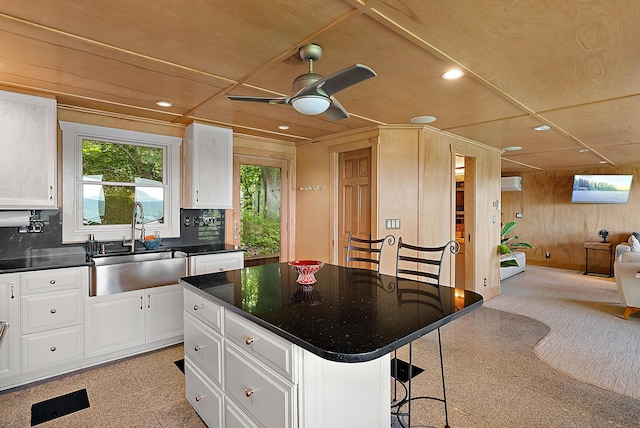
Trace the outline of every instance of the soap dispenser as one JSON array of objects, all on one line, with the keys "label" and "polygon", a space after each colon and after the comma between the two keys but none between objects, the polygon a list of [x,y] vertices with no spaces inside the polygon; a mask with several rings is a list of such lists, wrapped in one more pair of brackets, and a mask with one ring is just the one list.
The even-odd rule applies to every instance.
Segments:
[{"label": "soap dispenser", "polygon": [[98,247],[98,243],[95,239],[95,235],[93,234],[89,234],[89,239],[86,241],[85,246],[86,254],[88,258],[92,257],[97,254]]}]

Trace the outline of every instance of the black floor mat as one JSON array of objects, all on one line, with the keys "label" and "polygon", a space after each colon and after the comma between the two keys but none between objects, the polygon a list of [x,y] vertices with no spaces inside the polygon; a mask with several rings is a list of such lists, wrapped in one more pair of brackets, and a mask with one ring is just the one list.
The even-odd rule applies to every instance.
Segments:
[{"label": "black floor mat", "polygon": [[37,403],[32,405],[31,412],[31,426],[34,426],[90,407],[89,401],[86,389],[82,389],[71,393]]},{"label": "black floor mat", "polygon": [[[407,382],[409,379],[409,364],[404,361],[399,359],[393,358],[391,361],[391,376],[398,380],[402,382]],[[412,367],[412,378],[424,371],[425,370],[421,368],[414,365]],[[397,376],[396,373],[396,360],[397,362]]]},{"label": "black floor mat", "polygon": [[184,375],[184,359],[182,359],[174,362],[174,363],[180,370]]}]

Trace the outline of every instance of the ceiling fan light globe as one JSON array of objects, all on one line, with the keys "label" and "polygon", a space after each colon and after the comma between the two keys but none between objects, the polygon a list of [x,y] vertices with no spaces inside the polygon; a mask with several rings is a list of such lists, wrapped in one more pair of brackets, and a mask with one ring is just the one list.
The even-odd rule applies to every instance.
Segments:
[{"label": "ceiling fan light globe", "polygon": [[330,104],[330,100],[326,97],[315,95],[307,95],[292,99],[292,104],[295,110],[303,114],[308,115],[316,115],[320,114],[324,112],[329,108]]}]

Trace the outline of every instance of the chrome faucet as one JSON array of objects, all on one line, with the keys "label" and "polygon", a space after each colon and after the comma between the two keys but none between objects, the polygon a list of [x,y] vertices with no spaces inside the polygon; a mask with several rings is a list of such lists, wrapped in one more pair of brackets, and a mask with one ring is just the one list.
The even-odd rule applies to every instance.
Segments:
[{"label": "chrome faucet", "polygon": [[134,204],[132,219],[132,226],[131,239],[127,240],[125,236],[123,239],[123,246],[129,247],[131,252],[135,252],[135,243],[137,208],[139,208],[140,212],[140,220],[141,228],[140,241],[144,242],[145,233],[144,220],[144,211],[142,203],[137,200]]}]

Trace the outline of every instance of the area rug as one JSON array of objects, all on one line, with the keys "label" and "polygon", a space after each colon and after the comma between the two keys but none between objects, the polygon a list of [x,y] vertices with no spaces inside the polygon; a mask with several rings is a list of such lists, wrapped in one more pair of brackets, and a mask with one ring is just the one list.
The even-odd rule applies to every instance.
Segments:
[{"label": "area rug", "polygon": [[544,323],[550,328],[550,332],[535,346],[534,351],[539,358],[554,368],[580,381],[636,399],[640,399],[640,312],[630,316],[628,320],[622,320],[624,308],[617,291],[615,279],[584,275],[580,272],[570,270],[528,265],[526,271],[502,281],[502,294],[485,302],[486,307],[530,317]]}]

